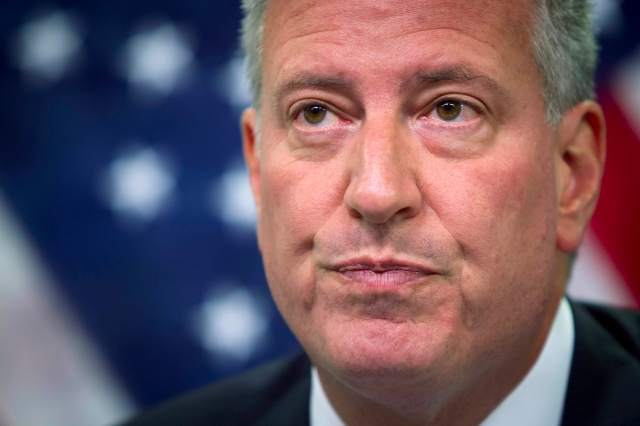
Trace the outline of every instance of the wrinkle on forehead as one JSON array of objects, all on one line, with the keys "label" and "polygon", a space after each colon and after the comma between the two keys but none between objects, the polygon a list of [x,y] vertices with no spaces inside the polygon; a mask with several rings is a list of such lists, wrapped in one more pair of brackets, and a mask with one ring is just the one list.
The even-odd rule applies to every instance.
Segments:
[{"label": "wrinkle on forehead", "polygon": [[[501,83],[503,93],[512,92],[523,84],[539,84],[527,29],[532,0],[512,0],[508,2],[491,2],[484,0],[325,0],[321,2],[310,0],[270,0],[265,30],[263,65],[264,90],[272,97],[274,91],[301,72],[345,75],[356,82],[359,90],[364,93],[367,87],[377,85],[375,91],[369,93],[369,100],[381,99],[388,101],[391,91],[405,83],[405,79],[422,71],[432,73],[440,68],[470,66],[476,70],[475,74],[488,76]],[[525,75],[532,77],[515,82],[513,77]],[[381,78],[387,83],[386,90],[382,90]]]},{"label": "wrinkle on forehead", "polygon": [[[347,30],[353,35],[388,38],[395,38],[426,30],[449,29],[463,31],[481,41],[488,42],[473,29],[480,27],[491,28],[511,42],[520,44],[528,42],[528,28],[533,9],[533,2],[529,0],[511,0],[505,3],[486,0],[328,0],[321,1],[310,0],[273,0],[268,3],[266,28],[277,28],[279,33],[286,38],[295,38],[339,30]],[[398,27],[395,31],[389,32],[390,24]],[[452,17],[455,17],[456,27],[451,27]],[[375,32],[378,27],[383,28],[384,34]],[[299,33],[292,33],[290,29],[297,29]],[[381,20],[386,24],[380,27]]]}]

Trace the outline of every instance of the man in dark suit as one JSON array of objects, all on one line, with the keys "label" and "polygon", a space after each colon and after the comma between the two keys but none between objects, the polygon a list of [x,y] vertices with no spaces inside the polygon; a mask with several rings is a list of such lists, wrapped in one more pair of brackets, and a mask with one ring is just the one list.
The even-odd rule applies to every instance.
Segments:
[{"label": "man in dark suit", "polygon": [[242,118],[245,155],[258,212],[258,239],[270,288],[278,308],[307,354],[279,362],[176,401],[138,419],[131,424],[240,425],[461,425],[640,424],[640,325],[637,315],[571,303],[563,296],[572,263],[597,200],[605,153],[603,112],[592,97],[596,52],[587,0],[516,0],[507,2],[479,0],[297,0],[245,0],[243,38],[255,103]]}]

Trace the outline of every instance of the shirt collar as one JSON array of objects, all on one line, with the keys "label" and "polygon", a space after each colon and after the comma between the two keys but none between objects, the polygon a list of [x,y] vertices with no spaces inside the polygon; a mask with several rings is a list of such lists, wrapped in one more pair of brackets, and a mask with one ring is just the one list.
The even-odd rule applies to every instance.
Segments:
[{"label": "shirt collar", "polygon": [[[481,424],[481,426],[501,426],[517,424],[521,426],[554,425],[560,424],[569,375],[574,345],[574,320],[568,301],[563,297],[541,353],[533,366],[521,382],[490,414]],[[310,410],[310,426],[345,426],[328,399],[320,382],[316,368],[312,367]]]}]

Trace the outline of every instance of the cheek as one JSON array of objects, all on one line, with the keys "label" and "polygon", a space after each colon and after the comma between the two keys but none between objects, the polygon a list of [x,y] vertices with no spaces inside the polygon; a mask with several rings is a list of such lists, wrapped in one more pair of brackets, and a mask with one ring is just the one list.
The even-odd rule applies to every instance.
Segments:
[{"label": "cheek", "polygon": [[270,245],[279,252],[285,252],[295,256],[308,249],[315,235],[335,209],[341,200],[335,179],[337,175],[331,167],[325,164],[317,164],[301,162],[290,162],[286,164],[272,164],[263,168],[261,178],[261,207],[259,229],[261,244]]},{"label": "cheek", "polygon": [[330,164],[293,161],[289,158],[286,162],[279,162],[269,159],[261,169],[261,207],[258,224],[258,238],[267,277],[274,298],[286,320],[290,322],[302,314],[300,308],[309,309],[313,302],[316,293],[312,253],[316,234],[330,219],[341,201],[338,178],[339,174]]},{"label": "cheek", "polygon": [[[461,190],[447,191],[450,198],[445,220],[453,224],[456,240],[462,243],[464,251],[474,251],[474,247],[482,248],[479,253],[503,253],[505,246],[512,246],[518,242],[527,241],[531,244],[546,241],[554,228],[553,223],[554,190],[552,172],[548,162],[541,163],[518,159],[513,159],[502,163],[480,164],[467,164],[460,167],[453,177],[449,175],[450,180],[455,179],[454,185]],[[487,250],[488,245],[494,250]]]},{"label": "cheek", "polygon": [[[518,338],[518,327],[537,317],[550,298],[552,284],[547,282],[552,273],[555,244],[553,205],[554,201],[552,171],[548,166],[527,160],[523,154],[520,159],[501,162],[493,161],[459,164],[453,173],[449,165],[447,174],[441,174],[440,178],[447,182],[433,199],[433,208],[444,226],[458,246],[463,261],[453,278],[464,308],[462,319],[473,341],[486,339],[489,345],[497,345],[496,339]],[[501,329],[505,332],[498,335],[492,331]],[[512,327],[505,328],[505,317]]]},{"label": "cheek", "polygon": [[441,204],[435,203],[434,208],[453,239],[457,242],[465,260],[460,284],[472,304],[482,305],[485,301],[491,303],[487,294],[495,292],[492,296],[496,302],[502,297],[496,290],[505,289],[504,297],[511,297],[508,288],[519,287],[524,290],[521,283],[532,282],[548,273],[554,253],[554,242],[555,229],[553,172],[549,161],[532,161],[526,159],[544,157],[528,153],[505,161],[469,162],[458,166],[453,174],[448,167],[449,173],[440,177],[448,183],[440,192]]}]

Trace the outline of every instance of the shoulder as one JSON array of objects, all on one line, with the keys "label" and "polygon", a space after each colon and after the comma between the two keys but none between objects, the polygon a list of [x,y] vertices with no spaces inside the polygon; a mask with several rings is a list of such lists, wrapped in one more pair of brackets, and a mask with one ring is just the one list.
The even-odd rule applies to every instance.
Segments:
[{"label": "shoulder", "polygon": [[563,425],[606,425],[610,424],[623,425],[640,424],[640,407],[637,403],[637,396],[640,392],[640,313],[634,310],[614,308],[590,304],[572,302],[572,307],[575,325],[575,343],[563,419]]},{"label": "shoulder", "polygon": [[308,404],[310,388],[310,364],[305,355],[299,354],[267,363],[234,377],[218,382],[165,403],[127,422],[122,426],[173,425],[189,424],[190,426],[209,425],[246,425],[261,424],[265,418],[277,416],[282,412],[296,412],[303,418],[308,415]]},{"label": "shoulder", "polygon": [[[640,311],[633,309],[617,308],[588,303],[578,303],[574,302],[573,307],[574,317],[576,324],[576,331],[580,338],[588,338],[604,343],[604,341],[609,341],[609,343],[618,345],[620,350],[626,353],[630,358],[640,362]],[[581,335],[588,333],[590,335],[583,336]],[[605,339],[605,334],[609,338]]]}]

